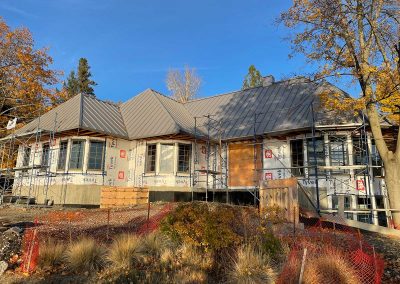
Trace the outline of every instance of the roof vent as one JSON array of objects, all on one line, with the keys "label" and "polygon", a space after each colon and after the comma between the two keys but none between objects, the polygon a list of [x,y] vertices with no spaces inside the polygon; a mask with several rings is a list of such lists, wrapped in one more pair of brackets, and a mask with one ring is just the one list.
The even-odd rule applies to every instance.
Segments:
[{"label": "roof vent", "polygon": [[266,87],[271,85],[275,82],[275,78],[271,75],[266,75],[268,76],[263,77],[262,84],[263,87]]}]

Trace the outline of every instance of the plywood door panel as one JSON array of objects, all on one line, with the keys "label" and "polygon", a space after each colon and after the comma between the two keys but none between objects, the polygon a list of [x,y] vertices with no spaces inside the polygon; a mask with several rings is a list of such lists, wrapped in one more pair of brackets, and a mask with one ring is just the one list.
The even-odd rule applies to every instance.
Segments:
[{"label": "plywood door panel", "polygon": [[[239,144],[230,144],[229,147],[229,159],[228,157],[229,163],[228,162],[229,170],[229,186],[239,187],[242,186],[253,186],[258,185],[258,181],[261,171],[255,171],[254,162],[254,145],[247,143],[241,143]],[[256,149],[257,157],[257,169],[261,169],[261,156],[260,145],[257,145]]]}]

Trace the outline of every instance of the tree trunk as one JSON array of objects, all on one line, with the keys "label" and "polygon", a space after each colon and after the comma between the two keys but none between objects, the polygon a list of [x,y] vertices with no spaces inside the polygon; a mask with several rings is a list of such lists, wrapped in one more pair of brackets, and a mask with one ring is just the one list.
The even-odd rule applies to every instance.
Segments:
[{"label": "tree trunk", "polygon": [[[394,153],[388,149],[387,145],[383,137],[382,132],[379,115],[375,104],[372,103],[367,106],[366,110],[370,125],[374,138],[377,149],[383,161],[385,170],[385,181],[388,195],[389,199],[389,203],[390,209],[400,209],[400,139],[398,136],[397,146],[396,152]],[[400,229],[400,212],[392,212],[393,222],[395,227]],[[400,136],[400,130],[399,133]]]},{"label": "tree trunk", "polygon": [[[385,168],[385,180],[389,201],[390,209],[400,210],[400,164],[393,156],[393,159],[384,164]],[[393,222],[396,229],[400,229],[400,211],[392,211]]]}]

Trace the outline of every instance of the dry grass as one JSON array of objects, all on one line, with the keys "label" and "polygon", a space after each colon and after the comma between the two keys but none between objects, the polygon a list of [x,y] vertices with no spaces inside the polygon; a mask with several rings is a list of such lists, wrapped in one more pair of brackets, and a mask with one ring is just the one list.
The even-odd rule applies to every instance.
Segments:
[{"label": "dry grass", "polygon": [[49,239],[46,241],[41,243],[40,246],[39,251],[38,266],[43,269],[46,268],[51,268],[60,264],[61,264],[63,259],[63,255],[65,251],[66,246],[60,242],[57,242],[53,239]]},{"label": "dry grass", "polygon": [[113,265],[118,268],[128,268],[132,267],[135,263],[139,262],[143,255],[143,250],[142,239],[135,235],[129,234],[120,234],[114,241],[110,247],[108,253],[108,258]]},{"label": "dry grass", "polygon": [[352,267],[350,263],[337,251],[332,250],[324,254],[316,256],[306,260],[303,278],[303,284],[329,283],[354,284],[362,284],[356,272]]},{"label": "dry grass", "polygon": [[231,283],[245,284],[256,283],[274,283],[276,278],[276,274],[270,265],[269,258],[259,250],[250,245],[245,245],[240,247],[237,253],[237,256],[233,266],[232,270],[228,272],[228,282]]},{"label": "dry grass", "polygon": [[65,255],[66,264],[72,271],[79,272],[93,272],[99,270],[105,266],[105,250],[102,246],[95,242],[95,240],[87,238],[83,238],[69,245]]}]

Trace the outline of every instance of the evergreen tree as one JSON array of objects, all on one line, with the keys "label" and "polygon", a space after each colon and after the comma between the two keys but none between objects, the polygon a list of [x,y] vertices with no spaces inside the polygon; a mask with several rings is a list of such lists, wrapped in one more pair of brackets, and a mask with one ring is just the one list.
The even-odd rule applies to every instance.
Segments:
[{"label": "evergreen tree", "polygon": [[257,70],[254,65],[250,65],[249,70],[248,68],[248,73],[245,78],[243,82],[242,90],[255,87],[262,86],[263,78],[260,72],[260,71]]},{"label": "evergreen tree", "polygon": [[79,92],[86,94],[94,95],[94,91],[93,86],[97,86],[97,83],[92,80],[91,79],[90,67],[86,58],[80,58],[78,68],[77,85],[78,83]]},{"label": "evergreen tree", "polygon": [[67,98],[65,99],[68,99],[73,97],[79,93],[78,79],[75,74],[75,71],[71,71],[66,81],[63,86],[63,87],[67,93]]}]

